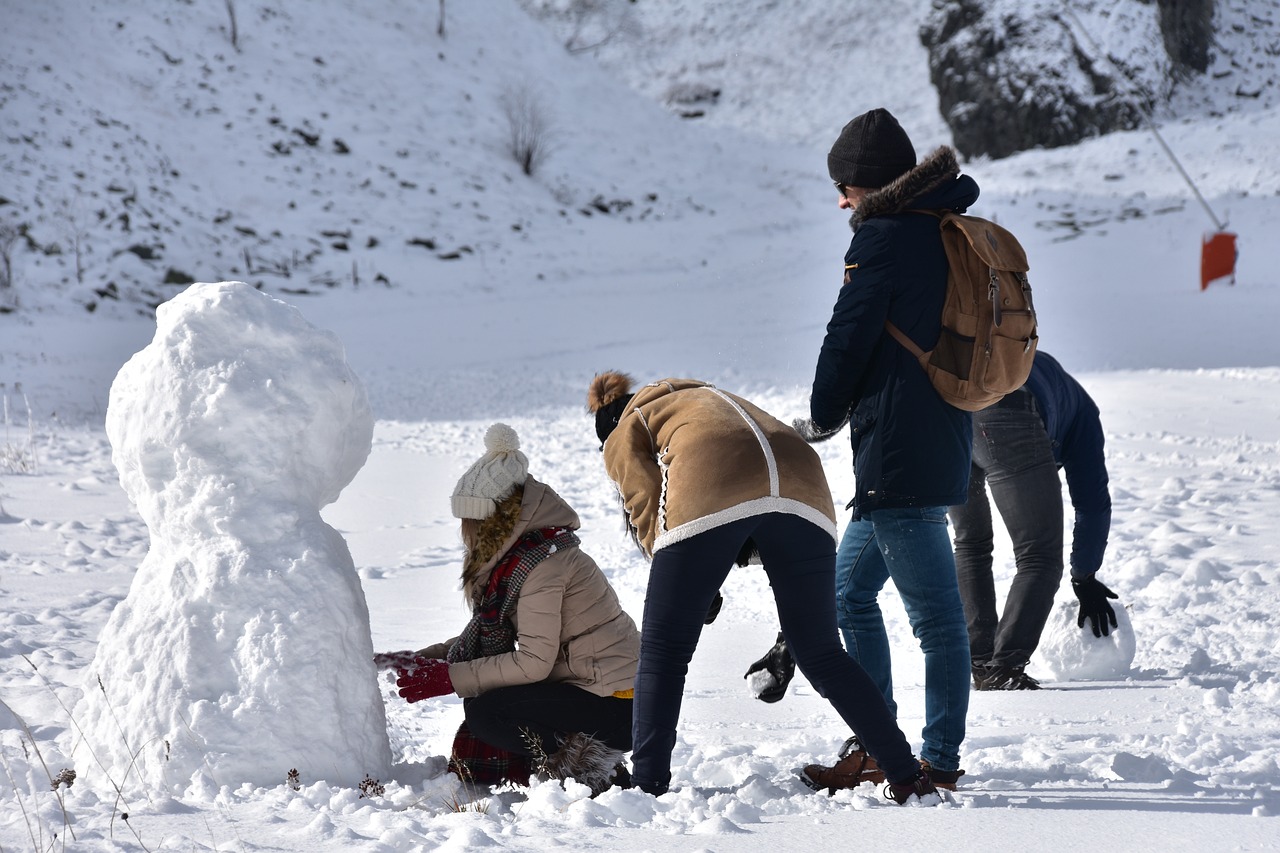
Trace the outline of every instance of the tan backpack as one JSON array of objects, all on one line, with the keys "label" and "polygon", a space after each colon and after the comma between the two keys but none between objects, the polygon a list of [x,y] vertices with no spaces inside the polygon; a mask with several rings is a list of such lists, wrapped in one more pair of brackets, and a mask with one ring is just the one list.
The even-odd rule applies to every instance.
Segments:
[{"label": "tan backpack", "polygon": [[916,211],[938,216],[949,269],[940,338],[935,348],[926,353],[887,319],[884,328],[916,358],[941,396],[953,406],[970,412],[986,408],[1020,387],[1029,377],[1038,341],[1036,315],[1026,274],[1029,268],[1024,249],[1010,232],[997,224],[978,217],[938,211]]}]

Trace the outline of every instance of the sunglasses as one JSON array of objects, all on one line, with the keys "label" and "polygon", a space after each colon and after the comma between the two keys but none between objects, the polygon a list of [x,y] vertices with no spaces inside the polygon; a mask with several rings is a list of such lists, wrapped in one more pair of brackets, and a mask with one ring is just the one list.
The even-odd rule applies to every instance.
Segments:
[{"label": "sunglasses", "polygon": [[843,197],[847,197],[849,190],[853,188],[838,181],[834,181],[834,186],[839,194]]}]

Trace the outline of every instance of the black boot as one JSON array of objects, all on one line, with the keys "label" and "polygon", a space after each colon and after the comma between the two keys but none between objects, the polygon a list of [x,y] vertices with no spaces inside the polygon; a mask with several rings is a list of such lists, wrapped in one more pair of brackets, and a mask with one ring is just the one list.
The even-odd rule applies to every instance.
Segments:
[{"label": "black boot", "polygon": [[931,794],[937,796],[937,790],[927,773],[921,770],[913,778],[897,783],[889,783],[884,786],[883,793],[886,798],[900,805],[904,804],[913,796],[922,799]]},{"label": "black boot", "polygon": [[992,665],[987,668],[987,674],[982,687],[977,688],[983,690],[1036,690],[1041,689],[1039,681],[1025,673],[1025,664]]}]

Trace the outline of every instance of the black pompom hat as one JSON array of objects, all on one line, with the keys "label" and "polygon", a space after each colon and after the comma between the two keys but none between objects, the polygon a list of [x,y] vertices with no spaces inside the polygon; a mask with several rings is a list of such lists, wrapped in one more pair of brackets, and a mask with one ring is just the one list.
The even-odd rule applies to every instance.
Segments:
[{"label": "black pompom hat", "polygon": [[589,387],[588,392],[587,409],[594,414],[597,436],[602,446],[617,425],[632,395],[631,390],[635,381],[628,374],[612,371],[606,371],[595,375]]}]

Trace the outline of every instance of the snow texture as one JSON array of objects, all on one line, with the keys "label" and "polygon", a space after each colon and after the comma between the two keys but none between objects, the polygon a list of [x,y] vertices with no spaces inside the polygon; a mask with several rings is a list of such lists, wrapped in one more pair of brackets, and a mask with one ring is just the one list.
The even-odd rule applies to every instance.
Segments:
[{"label": "snow texture", "polygon": [[[689,669],[669,795],[612,790],[593,800],[580,784],[479,791],[444,771],[462,707],[453,695],[409,705],[365,664],[373,650],[415,649],[455,635],[469,615],[456,586],[463,552],[449,496],[494,421],[512,425],[534,476],[556,488],[581,516],[581,538],[634,618],[642,614],[648,566],[626,535],[583,400],[597,371],[707,379],[786,419],[802,416],[850,234],[824,168],[831,140],[853,114],[887,105],[923,152],[950,141],[917,32],[932,3],[908,0],[872,14],[808,0],[498,0],[422,3],[8,2],[0,19],[0,223],[26,227],[13,249],[14,283],[0,294],[0,846],[5,850],[177,850],[275,853],[506,850],[760,851],[923,844],[974,853],[1013,843],[1023,853],[1108,849],[1166,853],[1274,850],[1280,832],[1280,363],[1274,337],[1280,306],[1279,14],[1274,2],[1223,0],[1208,74],[1175,82],[1158,130],[1210,207],[1240,238],[1235,280],[1199,291],[1200,236],[1217,227],[1149,129],[962,166],[983,188],[974,211],[1009,226],[1028,250],[1044,346],[1083,382],[1102,410],[1114,518],[1102,576],[1132,630],[1100,642],[1076,629],[1069,586],[1029,672],[1045,690],[972,693],[960,788],[935,808],[895,807],[870,786],[828,797],[802,786],[794,768],[833,760],[849,732],[799,672],[779,703],[756,701],[744,670],[775,642],[778,618],[759,568],[734,569]],[[923,660],[892,589],[884,594],[901,727],[917,750],[923,719]],[[527,177],[507,152],[503,96],[525,82],[558,131],[543,170]],[[847,434],[817,446],[838,507],[854,490]],[[1082,18],[1110,51],[1131,56],[1150,27],[1107,28],[1098,2]],[[997,593],[1013,579],[1012,547],[997,535]]]}]

